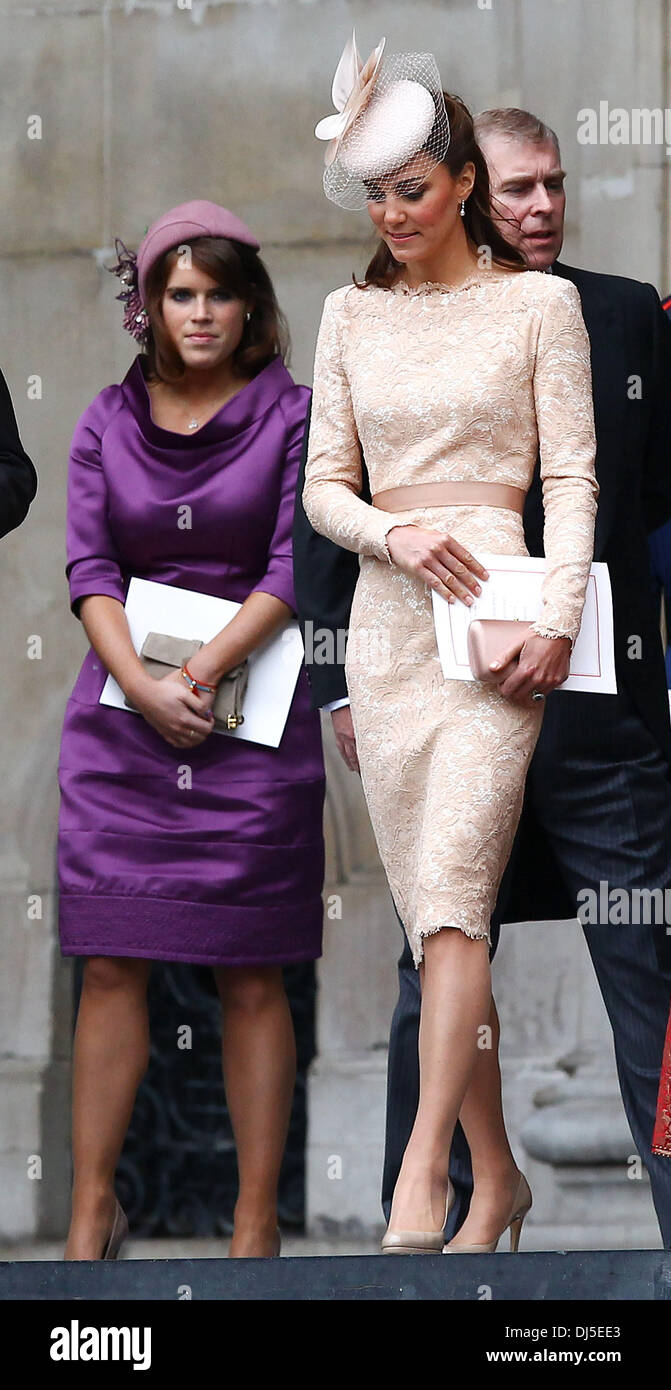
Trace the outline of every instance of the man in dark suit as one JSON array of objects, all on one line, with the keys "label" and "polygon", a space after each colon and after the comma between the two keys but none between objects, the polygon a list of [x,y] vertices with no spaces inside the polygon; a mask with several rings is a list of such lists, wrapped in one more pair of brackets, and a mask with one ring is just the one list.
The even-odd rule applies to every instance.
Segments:
[{"label": "man in dark suit", "polygon": [[37,475],[32,462],[22,447],[10,395],[4,378],[0,372],[0,538],[20,525],[26,517],[30,505],[37,491]]},{"label": "man in dark suit", "polygon": [[[664,609],[666,636],[666,669],[667,685],[671,700],[671,520],[661,527],[649,538],[652,572],[656,585],[658,597]],[[662,299],[662,306],[668,317],[671,318],[671,294]]]},{"label": "man in dark suit", "polygon": [[[600,494],[594,558],[608,563],[614,598],[617,697],[558,691],[548,699],[542,730],[530,769],[520,829],[502,887],[492,928],[495,949],[500,921],[574,918],[585,888],[599,894],[600,883],[627,891],[671,886],[671,730],[658,616],[649,569],[646,536],[671,516],[671,328],[652,285],[574,269],[557,261],[563,237],[565,199],[558,143],[552,131],[526,112],[484,113],[477,132],[490,165],[494,209],[507,238],[522,246],[531,268],[564,276],[577,286],[591,345]],[[664,922],[621,925],[602,920],[582,924],[611,1024],[623,1101],[637,1149],[648,1171],[664,1244],[671,1247],[671,1163],[650,1153],[659,1076],[671,991],[671,940]],[[402,1155],[413,1124],[418,1094],[417,1034],[420,1002],[419,983],[407,941],[399,963],[400,993],[390,1035],[383,1205],[387,1219]],[[346,629],[359,558],[314,533],[302,509],[300,475],[294,533],[296,591],[301,619],[317,628]],[[309,666],[314,705],[331,708],[340,752],[352,768],[357,763],[342,664]],[[446,1231],[448,1240],[465,1219],[472,1189],[470,1158],[462,1129],[457,1125],[449,1167],[457,1196]],[[538,467],[524,509],[525,534],[530,554],[543,554],[542,492]],[[371,499],[364,471],[364,501]]]}]

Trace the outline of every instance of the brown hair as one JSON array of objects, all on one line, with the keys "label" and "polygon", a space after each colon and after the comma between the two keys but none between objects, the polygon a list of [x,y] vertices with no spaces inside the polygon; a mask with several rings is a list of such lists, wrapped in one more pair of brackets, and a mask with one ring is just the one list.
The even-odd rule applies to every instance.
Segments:
[{"label": "brown hair", "polygon": [[[477,248],[486,246],[490,249],[493,261],[510,269],[522,270],[527,268],[527,262],[521,251],[507,242],[491,215],[489,174],[485,158],[476,140],[472,115],[459,96],[443,92],[450,126],[450,143],[442,162],[455,180],[469,161],[475,165],[475,183],[465,205],[464,226],[468,240]],[[363,283],[353,278],[358,289],[373,285],[389,289],[401,266],[384,241],[380,241],[365,273]]]},{"label": "brown hair", "polygon": [[[288,362],[290,347],[289,333],[285,317],[278,304],[268,271],[256,251],[243,243],[224,238],[203,236],[184,243],[192,248],[192,263],[211,277],[235,298],[245,301],[251,313],[250,321],[245,320],[241,341],[232,356],[233,368],[240,374],[255,376],[278,355]],[[170,342],[163,319],[162,300],[179,248],[171,248],[152,265],[147,275],[145,299],[150,325],[145,351],[148,374],[170,383],[180,380],[185,370],[181,356]]]},{"label": "brown hair", "polygon": [[477,115],[474,119],[474,126],[476,137],[480,143],[488,134],[497,134],[509,139],[516,139],[537,144],[552,143],[560,157],[559,141],[555,132],[535,115],[521,108],[492,108]]}]

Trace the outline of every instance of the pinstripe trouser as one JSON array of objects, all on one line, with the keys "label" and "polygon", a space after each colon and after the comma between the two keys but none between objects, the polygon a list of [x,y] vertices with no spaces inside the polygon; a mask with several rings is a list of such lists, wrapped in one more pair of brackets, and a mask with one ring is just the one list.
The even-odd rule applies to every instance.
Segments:
[{"label": "pinstripe trouser", "polygon": [[[602,881],[610,888],[671,889],[671,785],[666,760],[624,691],[613,697],[558,692],[548,700],[539,742],[528,774],[527,795],[548,839],[567,888],[576,904],[580,889],[592,888],[603,905]],[[623,1103],[637,1151],[649,1173],[652,1194],[665,1248],[671,1248],[671,1158],[650,1153],[661,1062],[671,999],[671,971],[660,966],[655,936],[665,931],[665,925],[621,924],[601,919],[583,929],[613,1033],[616,1062]],[[407,941],[399,962],[400,994],[391,1025],[387,1095],[387,1121],[382,1203],[388,1221],[393,1190],[416,1111],[419,1083],[417,1045],[420,999],[419,981]],[[457,1124],[450,1159],[450,1170],[457,1198],[447,1226],[448,1239],[466,1216],[472,1188],[470,1156],[462,1129]],[[505,911],[502,892],[493,926],[494,950]]]}]

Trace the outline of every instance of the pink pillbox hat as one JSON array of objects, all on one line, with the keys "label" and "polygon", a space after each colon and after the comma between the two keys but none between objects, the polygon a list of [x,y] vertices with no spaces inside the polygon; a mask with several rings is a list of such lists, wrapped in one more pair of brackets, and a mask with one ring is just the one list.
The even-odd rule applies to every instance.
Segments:
[{"label": "pink pillbox hat", "polygon": [[138,249],[137,255],[138,287],[141,300],[145,302],[146,277],[151,267],[163,253],[183,243],[202,236],[221,237],[244,243],[256,250],[260,250],[260,244],[246,224],[225,208],[207,200],[193,200],[173,207],[149,227]]}]

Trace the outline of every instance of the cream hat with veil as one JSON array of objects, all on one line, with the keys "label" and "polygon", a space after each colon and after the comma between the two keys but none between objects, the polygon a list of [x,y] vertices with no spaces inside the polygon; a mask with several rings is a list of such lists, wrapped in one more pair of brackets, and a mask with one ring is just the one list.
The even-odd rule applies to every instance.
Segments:
[{"label": "cream hat with veil", "polygon": [[321,120],[315,128],[316,138],[329,141],[325,152],[324,191],[330,200],[347,209],[357,210],[365,207],[371,196],[371,184],[413,160],[413,177],[421,177],[443,159],[449,145],[450,131],[440,77],[434,56],[429,53],[401,53],[384,55],[386,39],[382,39],[365,64],[360,61],[354,32],[341,55],[333,80],[332,95],[336,113]]}]

